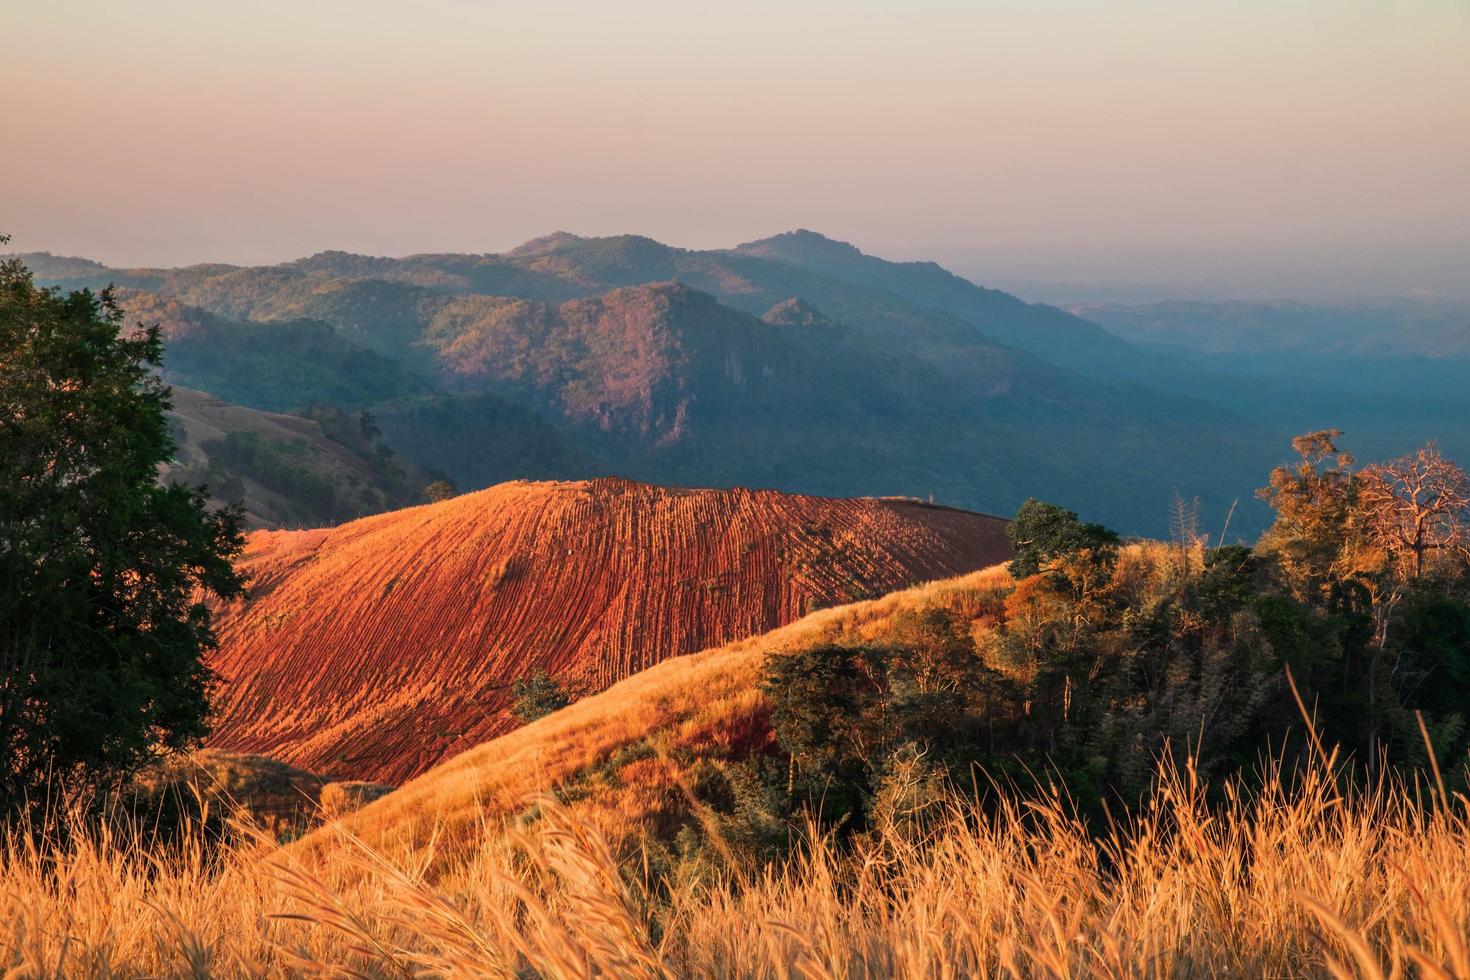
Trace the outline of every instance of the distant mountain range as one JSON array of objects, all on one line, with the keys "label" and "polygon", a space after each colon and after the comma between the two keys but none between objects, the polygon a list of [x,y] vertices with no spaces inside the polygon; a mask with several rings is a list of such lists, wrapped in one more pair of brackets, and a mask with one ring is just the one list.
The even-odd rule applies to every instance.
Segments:
[{"label": "distant mountain range", "polygon": [[1407,300],[1336,305],[1289,302],[1165,302],[1139,305],[1081,304],[1070,307],[1075,314],[1091,319],[1131,342],[1208,354],[1236,354],[1302,353],[1352,357],[1423,358],[1470,361],[1470,304]]},{"label": "distant mountain range", "polygon": [[559,232],[502,254],[374,257],[331,251],[275,266],[118,269],[41,254],[24,256],[41,281],[69,287],[117,284],[139,319],[166,322],[169,378],[252,408],[303,410],[314,404],[370,413],[397,459],[469,489],[506,479],[619,475],[661,483],[764,486],[823,495],[904,494],[1004,514],[1030,495],[1052,499],[1127,532],[1164,534],[1173,496],[1200,497],[1204,522],[1216,528],[1235,499],[1242,499],[1232,531],[1252,535],[1265,517],[1250,496],[1298,430],[1343,423],[1370,451],[1401,452],[1431,436],[1470,449],[1470,433],[1452,410],[1459,368],[1443,371],[1444,399],[1395,404],[1404,384],[1376,381],[1361,406],[1318,382],[1316,366],[1252,356],[1234,361],[1183,343],[1164,344],[1102,310],[1113,331],[1086,317],[978,286],[931,263],[889,262],[812,232],[797,231],[723,250],[680,250],[637,235],[590,239]]}]

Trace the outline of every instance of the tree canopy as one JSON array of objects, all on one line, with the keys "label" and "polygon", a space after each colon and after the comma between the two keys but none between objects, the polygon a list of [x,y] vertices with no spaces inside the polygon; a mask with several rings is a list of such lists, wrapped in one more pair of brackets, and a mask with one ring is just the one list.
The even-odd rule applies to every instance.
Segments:
[{"label": "tree canopy", "polygon": [[243,587],[230,562],[243,545],[236,512],[209,510],[203,491],[159,484],[158,472],[174,451],[166,422],[169,392],[156,375],[163,355],[158,329],[123,330],[123,315],[109,291],[68,293],[38,288],[21,262],[0,262],[0,807],[11,814],[112,785],[160,753],[189,747],[205,733],[210,675],[202,656],[214,642],[205,596],[234,597]]},{"label": "tree canopy", "polygon": [[1057,558],[1084,550],[1103,550],[1116,546],[1119,540],[1116,533],[1099,524],[1081,522],[1077,513],[1032,497],[1023,503],[1006,528],[1015,556],[1010,565],[1011,572],[1018,578],[1036,574]]},{"label": "tree canopy", "polygon": [[1062,783],[1088,815],[1100,817],[1109,798],[1131,802],[1149,792],[1159,759],[1191,760],[1193,775],[1205,781],[1250,772],[1268,759],[1291,768],[1311,753],[1303,705],[1318,736],[1361,772],[1423,767],[1432,750],[1447,782],[1462,790],[1468,775],[1451,764],[1470,750],[1465,704],[1470,695],[1470,505],[1465,473],[1431,445],[1401,458],[1359,469],[1338,445],[1342,433],[1330,429],[1293,440],[1299,460],[1276,468],[1262,494],[1276,508],[1276,521],[1255,548],[1233,545],[1211,548],[1195,533],[1170,544],[1142,541],[1119,545],[1116,535],[1058,506],[1029,499],[1008,527],[1016,552],[1012,579],[934,593],[929,606],[895,616],[880,634],[834,632],[813,648],[771,656],[762,684],[780,754],[731,781],[738,816],[753,803],[778,824],[810,811],[852,832],[883,818],[896,798],[912,810],[925,773],[963,787],[1042,779]]}]

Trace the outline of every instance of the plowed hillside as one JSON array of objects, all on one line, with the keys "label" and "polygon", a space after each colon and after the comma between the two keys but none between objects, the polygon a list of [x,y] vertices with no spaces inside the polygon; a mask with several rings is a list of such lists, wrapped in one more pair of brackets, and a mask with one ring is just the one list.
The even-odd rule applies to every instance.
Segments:
[{"label": "plowed hillside", "polygon": [[784,627],[689,656],[674,658],[625,680],[605,691],[447,760],[391,793],[343,817],[347,835],[325,828],[307,837],[297,852],[331,853],[349,839],[361,840],[399,856],[406,866],[453,863],[468,848],[478,847],[509,818],[528,812],[538,795],[554,792],[571,807],[579,820],[598,828],[610,841],[623,842],[687,809],[685,791],[698,760],[735,761],[767,747],[772,737],[760,685],[761,668],[770,654],[795,651],[838,636],[879,643],[890,640],[895,619],[905,613],[1010,590],[1012,578],[1003,565],[903,590],[878,598],[818,611]]},{"label": "plowed hillside", "polygon": [[249,540],[243,568],[253,581],[251,598],[220,613],[220,647],[211,664],[223,678],[213,747],[267,755],[333,778],[397,783],[512,727],[509,686],[515,678],[540,668],[588,690],[598,690],[669,657],[724,644],[787,624],[812,609],[990,565],[1008,554],[1001,520],[905,500],[819,498],[766,491],[666,489],[617,479],[574,483],[509,483],[436,504],[370,517],[332,529],[257,533]]}]

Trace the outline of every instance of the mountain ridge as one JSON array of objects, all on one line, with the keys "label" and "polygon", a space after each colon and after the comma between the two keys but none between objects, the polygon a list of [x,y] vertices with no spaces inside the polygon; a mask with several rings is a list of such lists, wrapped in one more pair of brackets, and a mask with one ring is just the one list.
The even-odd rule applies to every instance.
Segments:
[{"label": "mountain ridge", "polygon": [[[561,232],[502,255],[428,255],[388,260],[331,252],[289,264],[254,269],[119,270],[123,284],[158,289],[222,315],[267,320],[310,318],[328,322],[344,340],[390,358],[452,395],[484,394],[508,399],[550,420],[609,471],[654,482],[707,484],[764,483],[799,492],[837,495],[891,490],[994,511],[1009,511],[1030,495],[1055,499],[1128,531],[1160,530],[1176,486],[1221,512],[1252,488],[1228,485],[1247,466],[1229,465],[1222,452],[1259,469],[1261,439],[1228,412],[1191,396],[1079,373],[1056,362],[1079,358],[1094,367],[1106,360],[1053,339],[1074,330],[1097,335],[1101,328],[973,285],[923,264],[891,264],[812,233],[796,239],[860,268],[819,269],[737,250],[697,251],[666,246],[640,235],[587,238]],[[982,304],[1025,344],[1013,346],[942,306],[911,301],[883,285],[914,289],[913,272],[948,283],[964,302]],[[706,295],[698,318],[672,316],[656,292],[670,282]],[[394,449],[432,470],[435,462],[413,454],[417,438],[412,431],[395,436]],[[795,325],[772,311],[792,300],[804,305]],[[460,468],[447,474],[463,486],[483,485],[473,472]],[[1151,474],[1163,460],[1172,470],[1163,487]],[[890,283],[864,283],[877,268]],[[1252,521],[1249,505],[1236,517],[1241,527]]]}]

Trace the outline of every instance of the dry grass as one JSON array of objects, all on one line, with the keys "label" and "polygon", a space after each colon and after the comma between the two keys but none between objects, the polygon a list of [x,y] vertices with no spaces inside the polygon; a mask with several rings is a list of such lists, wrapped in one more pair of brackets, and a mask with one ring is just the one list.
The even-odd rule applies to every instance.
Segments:
[{"label": "dry grass", "polygon": [[[656,752],[618,785],[604,787],[595,798],[571,805],[576,817],[593,823],[616,844],[672,807],[682,809],[684,797],[679,782],[686,767],[673,759],[674,754],[717,759],[746,753],[769,736],[757,681],[766,656],[839,636],[878,637],[889,631],[894,615],[933,603],[1010,587],[1010,575],[1000,566],[896,592],[882,598],[818,611],[788,626],[720,648],[662,662],[619,683],[608,690],[456,756],[343,820],[344,829],[380,850],[418,854],[431,839],[441,844],[436,857],[457,852],[456,842],[480,838],[485,820],[493,822],[524,810],[528,800],[652,738]],[[335,835],[320,831],[302,843],[306,849],[331,851],[340,845]]]},{"label": "dry grass", "polygon": [[[755,680],[765,654],[837,634],[882,635],[895,613],[935,601],[965,602],[1008,581],[994,570],[819,614],[759,639],[659,665],[597,696],[473,750],[299,842],[283,847],[262,837],[213,854],[195,837],[166,852],[126,839],[83,832],[66,848],[44,852],[12,839],[0,859],[0,976],[451,976],[1058,977],[1325,976],[1470,978],[1470,803],[1430,787],[1389,784],[1347,795],[1320,771],[1288,787],[1271,778],[1260,788],[1224,787],[1224,804],[1209,806],[1188,772],[1167,769],[1151,805],[1104,832],[1089,834],[1058,799],[1017,800],[981,813],[959,796],[933,806],[917,821],[902,813],[847,852],[811,835],[786,865],[761,869],[727,866],[712,851],[699,874],[652,874],[638,836],[681,796],[681,767],[692,757],[715,758],[765,734]],[[543,793],[650,740],[617,782],[563,804]]]},{"label": "dry grass", "polygon": [[1232,792],[1224,808],[1207,808],[1186,775],[1166,781],[1156,804],[1101,839],[1087,835],[1057,800],[1018,802],[986,816],[953,801],[921,840],[904,833],[879,834],[848,855],[813,840],[787,866],[762,871],[727,869],[708,881],[665,890],[645,879],[636,861],[622,863],[597,827],[548,800],[534,823],[488,833],[443,876],[394,859],[336,830],[343,844],[324,865],[268,844],[238,847],[211,864],[194,841],[164,856],[94,835],[53,856],[13,843],[0,861],[0,965],[12,976],[589,976],[932,977],[984,975],[1060,977],[1317,975],[1470,977],[1470,831],[1464,799],[1431,812],[1404,786],[1346,797],[1317,777],[1290,791],[1273,781],[1257,793]]}]

